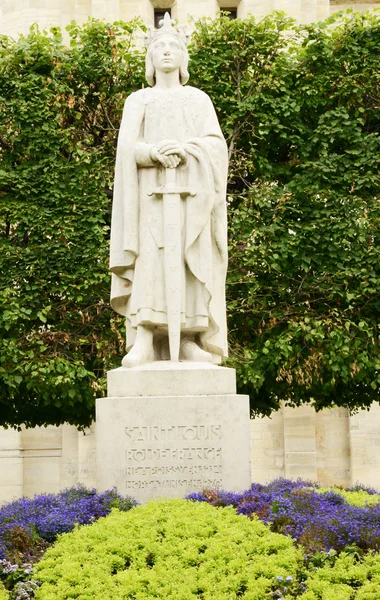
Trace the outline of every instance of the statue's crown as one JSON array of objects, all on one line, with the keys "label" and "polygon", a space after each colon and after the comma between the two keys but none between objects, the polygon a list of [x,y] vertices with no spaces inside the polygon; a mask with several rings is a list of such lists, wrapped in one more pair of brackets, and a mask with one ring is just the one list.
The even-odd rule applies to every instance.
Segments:
[{"label": "statue's crown", "polygon": [[150,32],[145,37],[145,44],[147,48],[155,41],[164,35],[170,35],[178,40],[180,44],[186,48],[188,39],[183,27],[179,26],[175,27],[175,21],[171,19],[170,15],[167,11],[164,16],[164,19],[159,22],[159,29],[156,29],[153,27],[150,28]]}]

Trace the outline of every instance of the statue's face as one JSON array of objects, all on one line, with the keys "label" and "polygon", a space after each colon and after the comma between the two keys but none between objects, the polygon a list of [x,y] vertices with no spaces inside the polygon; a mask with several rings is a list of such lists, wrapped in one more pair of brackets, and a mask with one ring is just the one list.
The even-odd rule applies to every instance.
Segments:
[{"label": "statue's face", "polygon": [[169,35],[164,35],[157,40],[157,41],[153,43],[151,52],[153,64],[155,71],[170,72],[180,68],[183,58],[183,52],[179,44],[175,38]]}]

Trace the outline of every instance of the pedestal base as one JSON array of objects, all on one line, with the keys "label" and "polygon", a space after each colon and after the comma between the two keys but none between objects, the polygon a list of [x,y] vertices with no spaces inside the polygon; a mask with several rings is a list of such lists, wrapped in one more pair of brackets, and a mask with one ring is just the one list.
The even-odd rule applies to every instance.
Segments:
[{"label": "pedestal base", "polygon": [[[148,364],[144,369],[118,369],[109,373],[109,387],[120,394],[122,387],[126,390],[124,396],[112,397],[97,400],[96,414],[97,458],[97,489],[103,491],[116,486],[120,493],[130,495],[143,503],[156,496],[182,497],[191,492],[198,492],[205,488],[218,488],[236,491],[248,488],[250,484],[250,440],[249,397],[235,394],[235,379],[233,370],[219,367],[195,365],[190,369],[181,369],[179,364],[167,363],[164,370],[165,374],[161,380],[162,368],[155,368],[153,363],[150,369]],[[199,394],[199,390],[203,387],[209,391],[211,379],[218,394]],[[137,382],[140,377],[144,396],[137,394],[138,388]],[[173,395],[173,381],[182,384]],[[190,395],[191,382],[198,393]],[[132,397],[128,392],[128,378],[131,382]]]}]

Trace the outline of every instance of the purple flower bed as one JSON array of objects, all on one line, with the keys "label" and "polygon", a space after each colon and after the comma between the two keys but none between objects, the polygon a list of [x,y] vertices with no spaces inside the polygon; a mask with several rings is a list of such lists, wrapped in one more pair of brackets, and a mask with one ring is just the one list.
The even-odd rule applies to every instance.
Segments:
[{"label": "purple flower bed", "polygon": [[[187,498],[194,501],[205,501],[215,506],[234,506],[238,514],[243,514],[249,517],[256,515],[271,527],[272,531],[290,536],[303,546],[309,552],[336,550],[340,551],[349,546],[354,546],[365,551],[380,549],[380,504],[372,507],[358,507],[349,505],[339,494],[332,492],[319,493],[315,492],[316,484],[302,480],[294,481],[278,479],[268,485],[254,484],[243,493],[234,493],[222,491],[206,490],[202,493],[190,494]],[[376,493],[375,490],[359,487],[371,493]]]},{"label": "purple flower bed", "polygon": [[132,498],[120,496],[115,490],[110,490],[103,493],[98,493],[94,490],[90,490],[82,486],[78,486],[63,491],[57,494],[49,494],[37,495],[33,498],[22,498],[6,504],[0,507],[0,559],[21,556],[25,559],[38,553],[38,547],[42,551],[55,540],[58,534],[71,531],[75,524],[81,525],[88,524],[108,514],[114,506],[125,511],[138,504]]}]

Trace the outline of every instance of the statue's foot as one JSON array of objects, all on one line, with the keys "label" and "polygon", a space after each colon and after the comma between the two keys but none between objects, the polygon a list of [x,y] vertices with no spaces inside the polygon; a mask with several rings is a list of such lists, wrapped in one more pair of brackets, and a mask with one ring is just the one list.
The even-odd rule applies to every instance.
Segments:
[{"label": "statue's foot", "polygon": [[145,363],[154,361],[155,355],[153,345],[153,332],[147,328],[138,326],[138,329],[135,343],[126,356],[122,360],[122,366],[125,368],[131,368]]},{"label": "statue's foot", "polygon": [[181,342],[180,351],[180,360],[184,360],[196,362],[212,362],[212,355],[208,352],[199,347],[195,341],[190,339],[185,339]]},{"label": "statue's foot", "polygon": [[154,355],[153,348],[150,349],[146,348],[140,348],[135,344],[128,353],[122,360],[122,366],[125,368],[131,368],[145,363],[154,361]]}]

